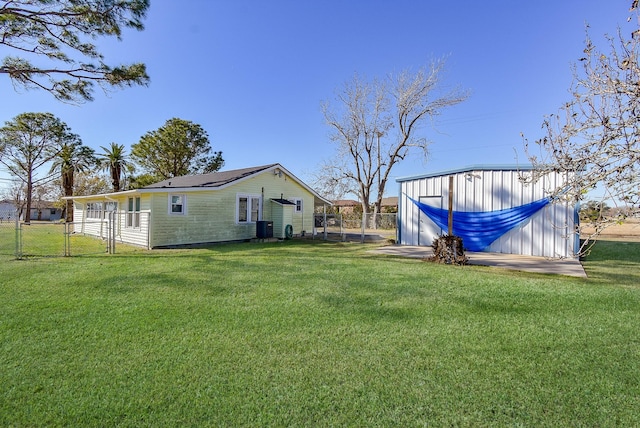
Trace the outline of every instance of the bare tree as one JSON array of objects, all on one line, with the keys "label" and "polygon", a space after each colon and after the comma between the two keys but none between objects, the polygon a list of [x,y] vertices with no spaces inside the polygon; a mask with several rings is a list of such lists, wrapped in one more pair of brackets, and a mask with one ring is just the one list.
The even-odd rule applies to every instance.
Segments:
[{"label": "bare tree", "polygon": [[[553,196],[566,198],[575,201],[583,200],[589,191],[597,188],[603,190],[613,204],[626,205],[626,209],[617,210],[625,215],[636,215],[640,214],[640,105],[640,34],[636,29],[628,40],[619,29],[616,37],[606,36],[609,46],[606,52],[598,50],[587,33],[584,55],[572,69],[574,79],[570,89],[571,97],[556,113],[546,117],[542,126],[546,135],[531,145],[525,138],[525,146],[528,158],[536,168],[530,180],[536,180],[547,174],[560,171],[566,173],[567,182],[552,191]],[[621,219],[599,216],[593,220],[595,232],[586,240],[580,252],[585,253],[604,228]]]},{"label": "bare tree", "polygon": [[411,152],[416,151],[426,159],[430,142],[421,131],[426,123],[440,114],[443,109],[460,103],[468,97],[467,92],[457,89],[440,94],[440,82],[445,63],[443,59],[431,63],[430,67],[421,69],[414,73],[407,71],[394,75],[389,75],[387,79],[366,81],[357,75],[337,93],[336,106],[323,103],[323,111],[326,122],[332,130],[331,139],[339,145],[335,157],[322,164],[315,184],[321,189],[339,188],[344,193],[353,193],[358,195],[364,213],[370,213],[371,199],[375,198],[374,213],[380,212],[384,191],[393,167]]}]

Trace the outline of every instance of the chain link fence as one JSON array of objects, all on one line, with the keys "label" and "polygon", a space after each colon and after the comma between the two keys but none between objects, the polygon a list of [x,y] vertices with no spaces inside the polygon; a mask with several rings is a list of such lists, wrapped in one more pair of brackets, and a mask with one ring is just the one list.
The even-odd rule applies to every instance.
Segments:
[{"label": "chain link fence", "polygon": [[15,256],[17,249],[17,245],[18,241],[17,236],[18,220],[18,213],[14,210],[0,210],[0,255],[4,255]]},{"label": "chain link fence", "polygon": [[[80,223],[67,223],[59,221],[33,221],[26,223],[19,219],[18,213],[14,211],[0,212],[0,255],[7,256],[12,256],[18,259],[41,257],[56,257],[97,254],[108,252],[114,250],[114,244],[112,240],[107,239],[110,230],[108,221],[104,237],[86,235],[79,231],[86,226],[86,222]],[[94,224],[97,229],[105,225]]]},{"label": "chain link fence", "polygon": [[390,240],[396,240],[397,222],[397,215],[394,213],[383,213],[379,214],[363,214],[362,216],[353,214],[315,214],[314,223],[314,238],[316,237],[332,241],[343,241],[366,242]]}]

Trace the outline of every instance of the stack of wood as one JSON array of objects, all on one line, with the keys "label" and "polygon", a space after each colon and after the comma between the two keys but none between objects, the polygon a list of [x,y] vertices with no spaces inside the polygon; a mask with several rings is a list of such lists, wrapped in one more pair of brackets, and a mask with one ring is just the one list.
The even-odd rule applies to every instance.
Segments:
[{"label": "stack of wood", "polygon": [[432,245],[434,255],[427,260],[439,263],[450,264],[463,265],[467,264],[468,259],[465,255],[463,245],[462,238],[454,235],[444,235],[435,239]]}]

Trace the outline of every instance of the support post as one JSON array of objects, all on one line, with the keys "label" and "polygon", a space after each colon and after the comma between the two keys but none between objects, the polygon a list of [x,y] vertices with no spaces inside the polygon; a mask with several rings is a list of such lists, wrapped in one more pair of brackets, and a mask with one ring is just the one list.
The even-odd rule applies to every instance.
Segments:
[{"label": "support post", "polygon": [[451,236],[453,235],[453,199],[454,181],[454,177],[450,175],[449,179],[449,183],[448,204],[448,235]]}]

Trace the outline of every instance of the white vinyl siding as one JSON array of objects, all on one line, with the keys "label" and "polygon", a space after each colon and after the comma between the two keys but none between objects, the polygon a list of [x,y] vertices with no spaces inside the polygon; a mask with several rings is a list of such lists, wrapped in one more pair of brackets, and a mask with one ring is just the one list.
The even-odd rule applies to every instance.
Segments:
[{"label": "white vinyl siding", "polygon": [[[149,246],[149,224],[150,214],[148,210],[148,198],[133,197],[132,206],[134,211],[129,212],[129,198],[121,197],[116,201],[111,200],[93,201],[84,203],[80,202],[74,202],[74,214],[75,232],[102,238],[106,238],[109,227],[109,222],[110,216],[106,214],[110,211],[115,212],[116,242],[121,242],[148,248]],[[87,208],[91,207],[95,209],[98,203],[102,204],[101,218],[89,218]],[[137,220],[137,228],[127,226],[127,222],[135,223]],[[136,199],[138,200],[137,205],[138,210],[136,213]]]}]

